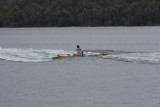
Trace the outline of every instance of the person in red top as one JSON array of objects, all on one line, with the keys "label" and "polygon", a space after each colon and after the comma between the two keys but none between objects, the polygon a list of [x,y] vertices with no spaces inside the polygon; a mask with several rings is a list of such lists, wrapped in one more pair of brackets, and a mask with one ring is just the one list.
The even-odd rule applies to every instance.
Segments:
[{"label": "person in red top", "polygon": [[77,50],[76,48],[77,54],[78,55],[79,55],[83,56],[83,52],[79,45],[77,45]]}]

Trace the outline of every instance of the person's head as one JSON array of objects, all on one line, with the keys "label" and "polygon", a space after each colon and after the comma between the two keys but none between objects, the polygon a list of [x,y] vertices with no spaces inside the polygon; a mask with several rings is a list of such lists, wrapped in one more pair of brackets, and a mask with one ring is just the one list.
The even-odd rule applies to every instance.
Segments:
[{"label": "person's head", "polygon": [[80,48],[79,44],[78,46],[77,44],[77,48]]}]

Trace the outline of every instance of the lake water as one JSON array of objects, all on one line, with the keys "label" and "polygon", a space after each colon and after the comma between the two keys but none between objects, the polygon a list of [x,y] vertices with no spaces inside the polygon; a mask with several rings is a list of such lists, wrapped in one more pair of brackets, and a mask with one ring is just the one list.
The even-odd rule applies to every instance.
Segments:
[{"label": "lake water", "polygon": [[[159,92],[160,88],[159,84],[160,82],[160,27],[72,27],[56,28],[0,28],[0,107],[160,107],[160,94]],[[50,58],[55,57],[59,54],[68,54],[72,55],[75,53],[76,45],[80,45],[84,51],[85,57],[70,57],[59,60],[53,60]],[[109,55],[103,56],[92,56],[90,55],[104,53]]]}]

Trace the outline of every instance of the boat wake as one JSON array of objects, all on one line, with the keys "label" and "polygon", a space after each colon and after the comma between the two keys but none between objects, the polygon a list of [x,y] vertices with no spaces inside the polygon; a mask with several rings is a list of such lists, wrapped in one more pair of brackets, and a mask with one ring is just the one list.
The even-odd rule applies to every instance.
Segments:
[{"label": "boat wake", "polygon": [[70,54],[75,52],[72,51],[56,50],[50,50],[44,49],[40,50],[34,49],[25,49],[9,48],[0,48],[0,59],[12,61],[28,62],[37,62],[48,61],[53,60],[50,58],[57,56],[59,54]]},{"label": "boat wake", "polygon": [[160,53],[122,53],[124,54],[111,55],[103,56],[103,58],[110,59],[118,61],[133,62],[145,64],[160,64]]},{"label": "boat wake", "polygon": [[[12,48],[1,48],[0,46],[0,59],[3,60],[15,61],[26,62],[37,62],[48,61],[52,61],[51,57],[55,57],[59,54],[68,54],[72,55],[76,53],[75,51],[70,51],[58,50],[40,49],[41,50],[35,49],[30,49]],[[85,50],[84,54],[87,56],[90,56],[98,54],[107,54],[109,55],[102,56],[98,56],[96,57],[107,59],[118,61],[133,62],[145,64],[145,63],[150,64],[160,64],[160,53],[151,53],[133,52],[125,52],[121,51],[105,50]]]}]

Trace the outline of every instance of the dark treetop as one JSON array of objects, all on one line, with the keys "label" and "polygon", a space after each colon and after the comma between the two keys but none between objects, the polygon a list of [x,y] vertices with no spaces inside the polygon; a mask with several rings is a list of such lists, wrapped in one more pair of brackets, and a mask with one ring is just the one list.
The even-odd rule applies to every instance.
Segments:
[{"label": "dark treetop", "polygon": [[42,27],[49,26],[135,26],[156,25],[160,25],[160,0],[0,0],[0,27],[37,27],[44,26]]}]

